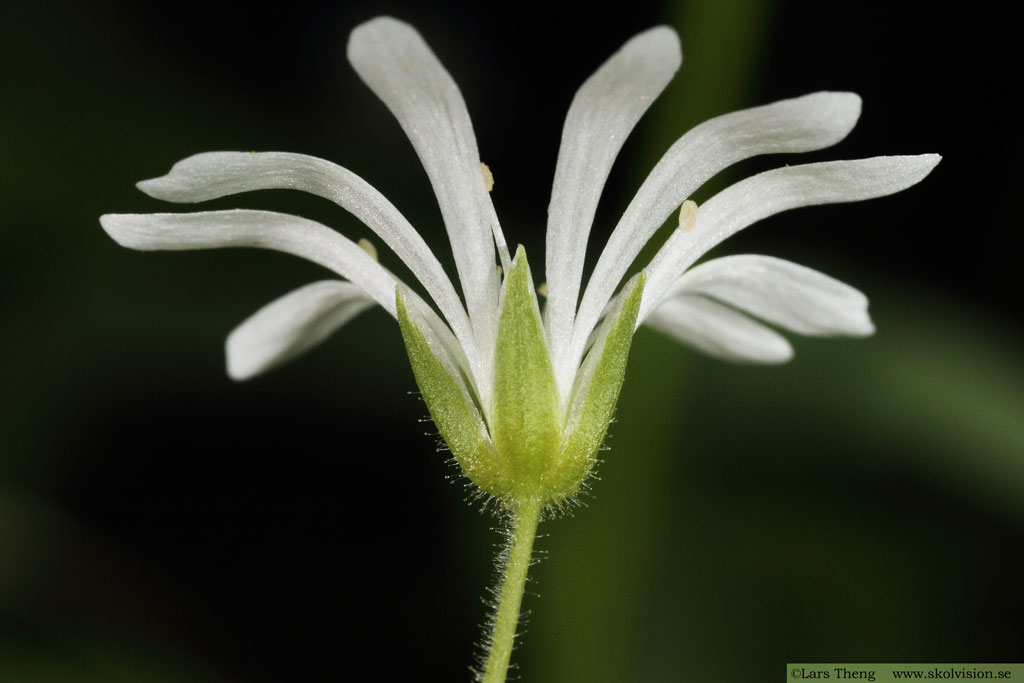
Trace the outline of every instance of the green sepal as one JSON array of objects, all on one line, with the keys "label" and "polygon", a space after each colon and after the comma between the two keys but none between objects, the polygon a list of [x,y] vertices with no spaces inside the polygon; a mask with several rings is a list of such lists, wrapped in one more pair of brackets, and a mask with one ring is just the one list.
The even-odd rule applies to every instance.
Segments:
[{"label": "green sepal", "polygon": [[539,497],[544,487],[544,481],[556,460],[562,440],[562,425],[555,379],[540,312],[525,252],[520,245],[506,277],[496,339],[493,406],[491,412],[493,442],[502,466],[507,496],[516,501]]},{"label": "green sepal", "polygon": [[625,285],[618,307],[605,320],[594,344],[577,375],[563,442],[556,465],[548,477],[547,504],[557,504],[571,498],[589,474],[594,464],[615,411],[626,368],[645,283],[645,274],[641,272]]},{"label": "green sepal", "polygon": [[[500,495],[498,461],[497,455],[487,435],[486,428],[461,379],[457,379],[437,355],[447,351],[432,348],[427,336],[421,328],[429,329],[416,310],[407,305],[405,297],[399,286],[396,292],[397,317],[415,378],[432,419],[464,474],[483,491],[492,495]],[[418,317],[422,325],[417,326],[412,317]]]}]

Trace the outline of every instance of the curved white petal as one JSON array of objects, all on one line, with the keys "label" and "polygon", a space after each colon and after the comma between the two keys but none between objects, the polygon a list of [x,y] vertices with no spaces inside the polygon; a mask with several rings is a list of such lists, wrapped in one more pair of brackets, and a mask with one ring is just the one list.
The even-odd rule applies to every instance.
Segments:
[{"label": "curved white petal", "polygon": [[228,375],[235,380],[249,379],[291,359],[318,344],[340,327],[375,303],[362,289],[352,283],[334,280],[312,283],[286,294],[260,309],[231,332],[226,340],[226,354]]},{"label": "curved white petal", "polygon": [[679,38],[669,27],[656,27],[633,37],[586,81],[575,95],[564,125],[553,185],[546,239],[546,277],[549,291],[545,318],[550,348],[556,350],[555,365],[559,366],[558,349],[567,349],[576,309],[588,237],[600,196],[612,165],[625,140],[639,119],[672,78],[682,62]]},{"label": "curved white petal", "polygon": [[741,160],[762,154],[807,152],[837,144],[853,129],[861,110],[861,100],[856,94],[844,92],[819,92],[719,116],[702,123],[685,134],[671,147],[656,165],[627,208],[602,252],[583,297],[574,333],[574,349],[578,349],[596,323],[606,303],[645,244],[688,196],[719,171]]},{"label": "curved white petal", "polygon": [[231,210],[224,211],[172,214],[109,214],[101,217],[100,222],[107,233],[123,246],[139,250],[180,250],[234,247],[250,247],[276,250],[302,257],[332,270],[357,285],[392,315],[396,316],[395,289],[398,281],[355,243],[323,225],[300,217],[265,211]]},{"label": "curved white petal", "polygon": [[715,299],[771,323],[800,334],[815,336],[845,335],[852,336],[867,336],[875,331],[867,311],[868,300],[860,291],[820,272],[782,259],[757,255],[736,255],[711,260],[688,271],[674,284],[667,296],[698,294]]},{"label": "curved white petal", "polygon": [[729,361],[759,363],[783,363],[792,357],[792,348],[786,339],[774,331],[729,307],[698,295],[680,295],[664,301],[648,318],[644,323],[682,342],[710,355]]},{"label": "curved white petal", "polygon": [[934,154],[927,155],[878,157],[860,160],[827,162],[786,167],[765,172],[736,183],[708,200],[698,211],[695,228],[688,231],[677,230],[661,248],[647,268],[648,278],[640,314],[641,320],[655,307],[675,280],[697,259],[727,237],[759,220],[783,211],[803,206],[861,200],[888,195],[910,187],[926,177],[942,157]]},{"label": "curved white petal", "polygon": [[294,189],[311,193],[334,202],[357,217],[385,242],[407,266],[437,304],[459,340],[472,356],[476,356],[475,343],[467,316],[457,293],[442,267],[421,236],[397,209],[383,195],[357,175],[331,162],[307,155],[275,152],[256,153],[240,152],[213,152],[195,155],[176,163],[167,175],[138,183],[138,188],[155,198],[176,202],[199,202],[243,192],[267,189]]},{"label": "curved white petal", "polygon": [[389,17],[379,17],[361,25],[352,32],[348,45],[348,58],[357,73],[393,113],[410,139],[428,175],[436,195],[450,239],[470,318],[482,346],[488,349],[495,333],[497,316],[498,276],[495,266],[495,243],[504,248],[504,242],[485,183],[473,128],[461,93],[451,77],[418,33],[409,25]]}]

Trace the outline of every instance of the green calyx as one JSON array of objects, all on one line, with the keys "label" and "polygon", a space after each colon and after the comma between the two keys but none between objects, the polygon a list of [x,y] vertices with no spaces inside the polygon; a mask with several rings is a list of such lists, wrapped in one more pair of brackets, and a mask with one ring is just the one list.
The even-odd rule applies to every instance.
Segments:
[{"label": "green calyx", "polygon": [[432,336],[428,338],[429,328],[418,312],[407,303],[406,295],[399,289],[396,295],[398,320],[415,378],[434,422],[463,472],[482,490],[492,495],[498,495],[497,485],[500,479],[497,457],[480,415],[446,350]]},{"label": "green calyx", "polygon": [[531,274],[524,250],[520,246],[506,276],[495,349],[494,393],[491,414],[492,440],[504,467],[505,480],[513,499],[543,497],[544,481],[559,453],[563,428],[555,379]]},{"label": "green calyx", "polygon": [[549,477],[552,483],[550,503],[560,503],[570,499],[592,470],[614,414],[624,377],[646,277],[642,271],[626,284],[617,306],[606,318],[600,329],[595,343],[584,360],[576,379],[559,457]]},{"label": "green calyx", "polygon": [[607,317],[578,375],[568,407],[560,402],[537,299],[525,253],[520,246],[506,276],[495,346],[493,398],[483,417],[447,350],[434,338],[422,316],[411,307],[401,291],[397,294],[398,318],[414,374],[432,418],[464,474],[484,493],[496,497],[508,508],[515,509],[528,501],[554,506],[571,498],[590,472],[613,415],[622,381],[643,289],[642,273],[627,284],[616,308]]}]

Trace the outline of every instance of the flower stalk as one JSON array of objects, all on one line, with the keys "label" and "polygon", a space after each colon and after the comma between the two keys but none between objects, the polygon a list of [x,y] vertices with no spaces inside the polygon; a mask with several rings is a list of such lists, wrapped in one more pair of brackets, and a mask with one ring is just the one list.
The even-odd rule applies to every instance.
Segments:
[{"label": "flower stalk", "polygon": [[491,625],[491,633],[486,643],[487,651],[485,666],[478,676],[479,683],[505,683],[517,632],[520,622],[521,606],[529,568],[532,562],[532,550],[543,506],[539,499],[525,500],[515,512],[506,547],[502,554],[503,576],[500,591],[496,591],[498,600]]}]

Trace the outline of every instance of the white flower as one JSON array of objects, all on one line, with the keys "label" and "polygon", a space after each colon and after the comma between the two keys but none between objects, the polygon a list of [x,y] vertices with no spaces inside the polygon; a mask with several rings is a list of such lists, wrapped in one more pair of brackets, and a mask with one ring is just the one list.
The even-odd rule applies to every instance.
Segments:
[{"label": "white flower", "polygon": [[[788,342],[764,322],[801,334],[863,336],[873,332],[865,297],[855,289],[808,268],[767,256],[732,256],[692,265],[720,241],[766,216],[801,206],[868,199],[900,191],[922,180],[940,160],[937,155],[887,157],[789,166],[755,175],[720,192],[699,208],[686,199],[704,182],[729,165],[755,155],[812,151],[836,144],[850,132],[860,114],[860,99],[852,93],[820,92],[718,117],[684,134],[659,161],[617,223],[585,288],[581,288],[585,249],[600,194],[614,160],[631,129],[679,68],[682,53],[674,30],[657,27],[632,38],[585,82],[572,101],[563,132],[553,185],[546,240],[547,300],[542,320],[524,254],[510,255],[489,196],[490,173],[481,163],[468,111],[453,80],[413,27],[384,16],[360,25],[351,35],[347,54],[355,70],[393,113],[412,142],[434,188],[452,246],[462,298],[421,236],[389,201],[356,174],[330,162],[300,154],[227,152],[200,154],[177,163],[166,176],[138,183],[149,196],[175,202],[197,202],[247,191],[272,188],[298,189],[331,199],[365,223],[407,266],[436,307],[436,311],[356,244],[325,226],[296,216],[249,210],[102,216],[101,225],[119,244],[141,250],[254,246],[284,251],[312,260],[345,278],[314,283],[283,296],[254,314],[231,334],[227,342],[228,371],[236,380],[251,377],[311,347],[373,303],[399,318],[416,376],[432,414],[464,470],[485,491],[508,501],[535,494],[552,503],[571,495],[589,470],[614,408],[633,329],[645,323],[708,353],[731,360],[773,363],[787,360],[792,352]],[[680,225],[644,270],[623,286],[630,266],[648,240],[681,207]],[[543,494],[516,489],[510,480],[528,478],[520,462],[538,460]]]}]

